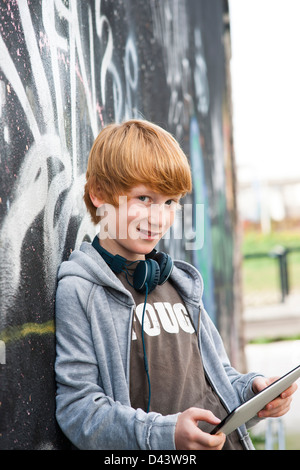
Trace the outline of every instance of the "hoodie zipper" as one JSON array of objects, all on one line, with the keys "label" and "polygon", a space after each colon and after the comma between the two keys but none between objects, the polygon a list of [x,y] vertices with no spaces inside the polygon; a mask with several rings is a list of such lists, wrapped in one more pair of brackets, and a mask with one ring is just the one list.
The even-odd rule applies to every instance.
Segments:
[{"label": "hoodie zipper", "polygon": [[133,332],[133,324],[135,308],[135,304],[131,306],[130,319],[130,324],[128,341],[127,354],[127,363],[126,368],[127,366],[126,375],[126,381],[127,379],[129,397],[130,399],[130,373],[131,353],[132,336]]}]

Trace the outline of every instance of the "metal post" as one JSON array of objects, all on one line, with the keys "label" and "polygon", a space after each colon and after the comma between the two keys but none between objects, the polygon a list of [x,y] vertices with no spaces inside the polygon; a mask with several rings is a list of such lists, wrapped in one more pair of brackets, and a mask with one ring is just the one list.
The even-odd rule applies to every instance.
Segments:
[{"label": "metal post", "polygon": [[[265,439],[265,449],[268,450],[273,450],[275,449],[276,439],[277,437],[278,449],[279,450],[285,450],[285,436],[284,427],[283,423],[282,418],[271,418],[267,420],[267,425]],[[275,428],[275,430],[273,433],[273,428]],[[276,433],[277,430],[277,435]]]}]

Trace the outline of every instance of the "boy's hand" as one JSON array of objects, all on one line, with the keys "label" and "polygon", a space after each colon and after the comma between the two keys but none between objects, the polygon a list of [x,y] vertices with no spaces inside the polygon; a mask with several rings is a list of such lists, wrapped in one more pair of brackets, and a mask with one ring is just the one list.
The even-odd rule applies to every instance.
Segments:
[{"label": "boy's hand", "polygon": [[[297,389],[297,385],[295,382],[278,397],[266,405],[265,408],[258,413],[258,417],[264,418],[269,417],[279,417],[285,414],[289,411],[292,399],[292,395]],[[252,386],[254,393],[257,393],[261,391],[269,385],[277,380],[280,377],[263,378],[265,377],[258,377],[254,379]]]},{"label": "boy's hand", "polygon": [[175,445],[177,450],[221,450],[225,442],[226,436],[222,433],[214,435],[201,431],[198,427],[198,421],[205,421],[214,425],[220,424],[220,419],[214,416],[210,411],[198,408],[189,408],[178,416],[175,432]]}]

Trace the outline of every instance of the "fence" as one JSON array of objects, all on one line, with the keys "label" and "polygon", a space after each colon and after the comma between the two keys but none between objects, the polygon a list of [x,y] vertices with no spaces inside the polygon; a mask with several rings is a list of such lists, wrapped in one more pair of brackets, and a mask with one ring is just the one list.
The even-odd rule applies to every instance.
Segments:
[{"label": "fence", "polygon": [[[290,258],[291,254],[299,252],[300,254],[300,247],[292,247],[276,246],[272,251],[268,252],[261,252],[245,254],[244,259],[247,263],[247,260],[270,259],[274,259],[277,265],[278,275],[277,277],[278,281],[277,286],[275,286],[276,292],[272,293],[276,295],[269,296],[269,300],[272,296],[272,301],[277,300],[277,299],[283,303],[286,299],[286,298],[290,293],[291,289],[290,268]],[[252,302],[248,299],[251,298],[251,292],[248,294],[246,294],[247,297],[246,304]],[[264,279],[261,278],[261,283],[264,284]]]}]

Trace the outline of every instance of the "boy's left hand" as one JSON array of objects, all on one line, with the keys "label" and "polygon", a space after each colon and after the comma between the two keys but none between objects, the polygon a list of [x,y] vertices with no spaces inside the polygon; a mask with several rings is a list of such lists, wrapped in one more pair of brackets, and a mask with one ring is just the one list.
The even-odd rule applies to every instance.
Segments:
[{"label": "boy's left hand", "polygon": [[[289,411],[292,399],[292,395],[297,389],[297,384],[295,383],[288,388],[278,397],[266,405],[265,408],[258,413],[258,417],[262,418],[273,417],[279,417],[285,414]],[[255,394],[259,392],[277,380],[280,377],[274,377],[266,378],[262,377],[258,377],[253,380],[252,387]]]}]

